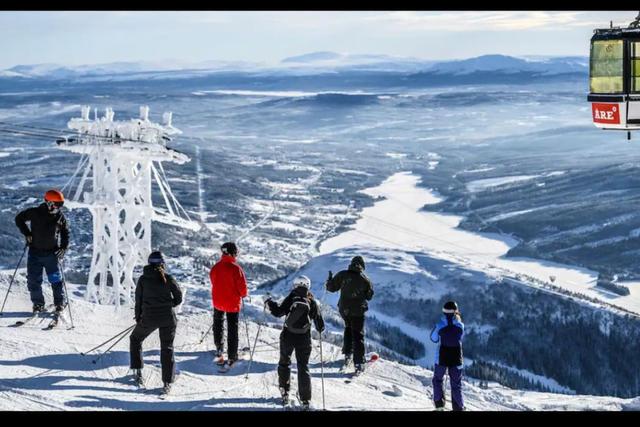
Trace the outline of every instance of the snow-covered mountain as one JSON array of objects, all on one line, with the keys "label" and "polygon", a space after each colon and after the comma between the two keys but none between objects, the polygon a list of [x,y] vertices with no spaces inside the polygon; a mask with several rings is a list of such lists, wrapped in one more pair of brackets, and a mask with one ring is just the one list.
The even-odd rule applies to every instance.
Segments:
[{"label": "snow-covered mountain", "polygon": [[[123,339],[96,363],[92,363],[106,347],[85,355],[80,355],[132,325],[132,312],[126,308],[116,313],[113,307],[93,305],[80,297],[80,287],[70,284],[72,313],[75,329],[69,329],[71,321],[68,311],[58,327],[50,331],[43,331],[48,320],[42,319],[18,328],[4,328],[0,338],[0,409],[41,411],[68,410],[279,410],[276,367],[278,358],[277,344],[281,325],[280,320],[262,315],[261,297],[254,296],[252,305],[247,306],[248,338],[242,326],[240,341],[241,348],[254,339],[258,331],[258,322],[265,322],[261,328],[249,376],[245,379],[248,362],[244,360],[228,374],[219,374],[213,362],[211,336],[203,343],[199,342],[211,319],[205,286],[183,282],[186,293],[185,303],[181,309],[175,343],[178,376],[170,397],[164,400],[157,398],[161,385],[159,359],[159,340],[155,332],[144,343],[146,365],[143,372],[148,390],[140,391],[131,380],[129,369],[128,339]],[[365,375],[348,384],[340,372],[341,358],[339,347],[325,342],[323,346],[326,409],[334,411],[348,410],[363,411],[432,410],[431,371],[418,366],[405,365],[382,358],[370,365]],[[491,382],[481,388],[472,378],[463,382],[468,411],[499,410],[638,410],[640,404],[637,399],[604,398],[597,396],[561,395],[513,390]],[[26,316],[31,308],[22,269],[13,287],[2,322],[6,326]],[[320,369],[319,341],[315,340],[310,362],[313,390],[312,407],[322,409],[322,391]],[[0,293],[5,294],[11,272],[0,272]],[[295,396],[297,384],[294,365],[292,376],[292,391]],[[49,290],[45,287],[45,298],[52,299]]]},{"label": "snow-covered mountain", "polygon": [[587,59],[582,57],[557,57],[519,58],[502,55],[485,55],[473,58],[453,61],[440,61],[372,54],[345,54],[323,51],[288,57],[275,64],[240,61],[229,61],[215,60],[193,63],[173,60],[150,62],[118,62],[103,64],[72,66],[51,64],[18,65],[0,72],[0,78],[33,78],[60,79],[91,78],[103,76],[127,76],[131,79],[148,78],[150,74],[159,73],[161,77],[172,78],[185,78],[221,72],[257,73],[261,75],[308,75],[339,72],[358,73],[429,73],[459,75],[466,75],[478,72],[508,73],[533,72],[545,75],[552,75],[587,72]]},{"label": "snow-covered mountain", "polygon": [[586,73],[588,70],[588,58],[584,57],[567,57],[523,58],[501,55],[485,55],[477,57],[463,60],[442,62],[436,64],[429,68],[430,72],[461,74],[469,74],[475,72],[502,72],[506,73],[529,72],[548,74],[579,73]]}]

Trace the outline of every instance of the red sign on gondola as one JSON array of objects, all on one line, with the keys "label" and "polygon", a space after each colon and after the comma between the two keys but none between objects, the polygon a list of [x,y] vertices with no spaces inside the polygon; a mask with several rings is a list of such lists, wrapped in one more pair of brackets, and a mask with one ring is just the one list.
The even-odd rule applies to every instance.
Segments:
[{"label": "red sign on gondola", "polygon": [[620,115],[619,108],[618,104],[592,103],[593,121],[597,123],[616,124],[620,124]]}]

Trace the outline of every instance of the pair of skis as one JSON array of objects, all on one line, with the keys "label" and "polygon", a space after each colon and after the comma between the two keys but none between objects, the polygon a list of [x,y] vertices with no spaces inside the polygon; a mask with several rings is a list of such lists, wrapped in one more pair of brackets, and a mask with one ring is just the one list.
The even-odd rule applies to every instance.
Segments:
[{"label": "pair of skis", "polygon": [[[364,366],[368,370],[370,366],[379,359],[379,355],[374,352],[367,355],[367,359]],[[349,377],[345,379],[345,383],[350,383],[357,378],[364,374],[364,370],[355,370],[355,372],[352,372]],[[350,363],[343,366],[340,370],[342,373],[346,373],[346,371],[349,367],[354,366]]]},{"label": "pair of skis", "polygon": [[243,347],[240,351],[240,357],[231,363],[230,364],[229,360],[224,358],[224,356],[217,356],[214,360],[218,368],[218,373],[226,373],[230,371],[234,367],[238,365],[243,361],[242,357],[245,357],[250,351],[249,347]]},{"label": "pair of skis", "polygon": [[51,305],[41,311],[35,312],[30,316],[23,320],[18,321],[13,324],[13,327],[20,327],[32,322],[36,319],[41,318],[43,314],[53,314],[53,318],[45,328],[42,329],[46,330],[50,330],[57,326],[60,320],[61,312],[57,311],[51,311],[51,308],[55,306]]},{"label": "pair of skis", "polygon": [[[163,400],[169,397],[171,391],[172,385],[173,384],[165,384],[161,390],[159,394],[158,398]],[[141,374],[138,378],[134,376],[134,380],[135,384],[140,390],[149,391],[147,388],[143,378]]]},{"label": "pair of skis", "polygon": [[299,395],[296,394],[297,403],[295,403],[289,396],[288,392],[284,392],[284,390],[280,388],[281,394],[281,403],[284,410],[293,410],[308,411],[312,410],[309,404],[305,404],[300,401]]}]

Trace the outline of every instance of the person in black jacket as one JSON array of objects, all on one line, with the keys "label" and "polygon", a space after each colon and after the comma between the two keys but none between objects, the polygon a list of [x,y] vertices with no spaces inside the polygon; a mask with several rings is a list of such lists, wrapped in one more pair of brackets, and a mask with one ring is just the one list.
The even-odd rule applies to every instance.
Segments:
[{"label": "person in black jacket", "polygon": [[317,331],[321,333],[324,329],[324,322],[315,300],[310,291],[311,281],[305,276],[300,276],[293,281],[293,289],[280,305],[270,298],[266,300],[270,313],[277,317],[287,315],[280,337],[280,358],[278,368],[279,387],[281,392],[284,404],[288,403],[288,395],[290,387],[290,372],[291,356],[294,350],[298,369],[298,390],[303,406],[308,407],[311,399],[311,377],[308,364],[312,348],[311,331],[312,320]]},{"label": "person in black jacket", "polygon": [[[37,207],[29,208],[18,213],[15,218],[15,222],[21,233],[25,236],[26,244],[29,248],[27,264],[27,285],[33,306],[33,313],[44,311],[45,301],[42,290],[43,268],[46,272],[47,277],[52,287],[54,302],[57,312],[62,311],[66,305],[66,298],[60,264],[69,245],[69,228],[65,217],[61,210],[64,203],[64,197],[62,193],[56,190],[50,190],[45,193],[44,202]],[[30,227],[26,225],[30,222]]]},{"label": "person in black jacket", "polygon": [[368,302],[373,298],[374,292],[371,282],[364,273],[365,267],[364,259],[360,256],[354,256],[347,270],[340,271],[334,277],[330,271],[326,286],[327,291],[332,292],[340,291],[340,297],[338,303],[339,312],[345,323],[345,329],[343,337],[343,346],[342,351],[345,356],[345,367],[349,366],[353,359],[356,373],[360,373],[364,371],[365,336],[364,329],[365,313],[368,309]]},{"label": "person in black jacket", "polygon": [[130,337],[130,366],[134,371],[134,376],[137,383],[142,383],[142,343],[144,339],[157,329],[159,330],[161,353],[162,378],[164,385],[164,392],[168,392],[175,377],[175,364],[173,346],[177,324],[174,308],[182,303],[182,291],[173,277],[165,272],[165,263],[162,253],[158,251],[150,254],[148,261],[148,265],[144,267],[143,273],[138,280],[135,292],[135,319],[137,323]]}]

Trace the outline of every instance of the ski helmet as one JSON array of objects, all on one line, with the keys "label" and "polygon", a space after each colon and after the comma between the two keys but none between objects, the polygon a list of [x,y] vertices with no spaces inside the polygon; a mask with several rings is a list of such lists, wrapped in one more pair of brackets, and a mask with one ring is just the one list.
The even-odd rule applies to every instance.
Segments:
[{"label": "ski helmet", "polygon": [[55,202],[64,203],[64,198],[63,193],[57,190],[53,189],[51,189],[46,192],[44,196],[44,200],[50,202]]},{"label": "ski helmet", "polygon": [[452,314],[457,312],[458,310],[458,306],[456,302],[454,301],[449,301],[444,304],[443,309],[443,313],[448,314]]},{"label": "ski helmet", "polygon": [[311,283],[310,279],[306,276],[302,275],[297,277],[293,280],[293,288],[304,287],[307,289],[310,289]]},{"label": "ski helmet", "polygon": [[164,258],[162,253],[159,251],[155,251],[150,254],[148,258],[148,262],[150,265],[165,264]]},{"label": "ski helmet", "polygon": [[57,214],[64,203],[64,196],[60,191],[51,189],[46,192],[44,197],[45,203],[48,209],[49,213],[53,214]]},{"label": "ski helmet", "polygon": [[236,256],[238,253],[238,248],[236,244],[232,242],[225,242],[221,247],[221,251],[225,254],[233,256]]},{"label": "ski helmet", "polygon": [[351,263],[353,265],[359,265],[364,271],[365,267],[365,262],[362,256],[356,256],[352,258]]}]

